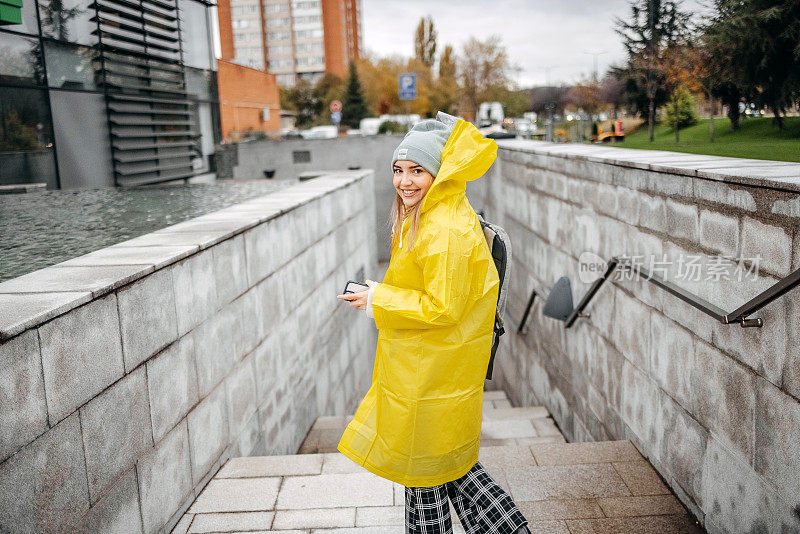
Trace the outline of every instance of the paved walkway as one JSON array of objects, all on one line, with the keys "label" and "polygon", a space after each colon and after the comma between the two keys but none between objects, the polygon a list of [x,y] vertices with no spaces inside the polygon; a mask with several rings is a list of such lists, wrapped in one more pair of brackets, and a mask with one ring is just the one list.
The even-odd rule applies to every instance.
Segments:
[{"label": "paved walkway", "polygon": [[[619,533],[632,534],[702,533],[649,464],[629,441],[566,443],[544,407],[511,408],[503,392],[485,392],[480,460],[495,480],[511,495],[528,520],[531,532],[562,534]],[[350,417],[319,417],[296,455],[232,458],[219,470],[174,529],[173,534],[225,532],[281,532],[285,534],[401,534],[404,530],[404,487],[371,474],[336,451],[336,445]],[[464,532],[451,505],[455,534]]]}]

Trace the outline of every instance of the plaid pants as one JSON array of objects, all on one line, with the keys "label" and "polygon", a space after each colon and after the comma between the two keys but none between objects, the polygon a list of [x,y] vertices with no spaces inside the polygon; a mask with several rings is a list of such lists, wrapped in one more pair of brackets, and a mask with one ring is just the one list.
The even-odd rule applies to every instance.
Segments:
[{"label": "plaid pants", "polygon": [[451,501],[467,534],[512,534],[527,521],[508,494],[494,481],[478,461],[467,474],[455,480],[433,487],[405,487],[405,521],[407,534],[449,534],[453,533],[448,497]]}]

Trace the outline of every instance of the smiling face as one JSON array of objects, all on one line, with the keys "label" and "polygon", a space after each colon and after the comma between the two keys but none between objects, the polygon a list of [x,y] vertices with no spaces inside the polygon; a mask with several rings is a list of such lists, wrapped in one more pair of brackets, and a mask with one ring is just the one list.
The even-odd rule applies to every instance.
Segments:
[{"label": "smiling face", "polygon": [[393,166],[393,184],[406,209],[411,208],[422,200],[432,184],[434,178],[427,170],[415,162],[407,160],[397,160]]}]

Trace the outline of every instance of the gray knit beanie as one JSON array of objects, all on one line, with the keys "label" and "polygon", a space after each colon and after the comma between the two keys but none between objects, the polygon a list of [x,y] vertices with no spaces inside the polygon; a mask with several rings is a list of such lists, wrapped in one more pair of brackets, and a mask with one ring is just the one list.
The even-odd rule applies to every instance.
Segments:
[{"label": "gray knit beanie", "polygon": [[405,136],[393,153],[392,165],[399,160],[407,160],[415,162],[425,168],[435,178],[441,166],[441,158],[443,149],[453,129],[452,125],[449,126],[435,119],[427,119],[416,123]]}]

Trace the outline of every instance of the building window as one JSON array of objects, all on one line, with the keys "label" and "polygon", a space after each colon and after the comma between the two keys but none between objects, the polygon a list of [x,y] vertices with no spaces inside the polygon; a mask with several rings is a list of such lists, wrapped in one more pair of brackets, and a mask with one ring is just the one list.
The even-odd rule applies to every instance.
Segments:
[{"label": "building window", "polygon": [[[97,43],[97,36],[92,33],[97,31],[97,24],[91,20],[95,13],[95,9],[89,6],[89,2],[82,0],[39,0],[39,8],[43,35],[51,38],[80,44],[93,45]],[[34,3],[29,0],[25,0],[26,3]]]},{"label": "building window", "polygon": [[270,56],[291,55],[292,53],[292,47],[287,45],[273,45],[268,47],[268,52]]},{"label": "building window", "polygon": [[258,5],[240,5],[232,7],[232,15],[237,15],[258,14]]},{"label": "building window", "polygon": [[315,29],[313,30],[297,30],[294,32],[297,39],[301,39],[322,38],[323,36],[323,29]]},{"label": "building window", "polygon": [[293,66],[293,59],[278,59],[276,60],[269,60],[269,69],[271,70],[289,68]]},{"label": "building window", "polygon": [[300,16],[294,17],[295,26],[306,24],[313,24],[321,22],[321,17],[317,15],[312,15],[310,16]]},{"label": "building window", "polygon": [[242,42],[257,41],[259,38],[259,32],[249,32],[245,33],[234,33],[234,42]]},{"label": "building window", "polygon": [[320,56],[315,56],[311,57],[297,57],[297,64],[301,66],[316,65],[324,65],[324,57]]},{"label": "building window", "polygon": [[260,56],[262,52],[262,48],[257,46],[255,47],[248,47],[242,46],[244,47],[236,47],[236,56]]},{"label": "building window", "polygon": [[65,89],[82,89],[89,90],[96,89],[94,61],[98,55],[97,50],[93,48],[49,41],[44,41],[44,51],[47,64],[48,86]]},{"label": "building window", "polygon": [[290,40],[292,35],[288,32],[268,32],[267,37],[268,41],[277,41]]},{"label": "building window", "polygon": [[266,6],[266,13],[280,13],[289,11],[289,4],[271,4]]},{"label": "building window", "polygon": [[185,69],[186,81],[186,88],[187,92],[192,98],[203,101],[218,101],[217,77],[216,72],[211,70],[201,70],[188,67]]},{"label": "building window", "polygon": [[282,74],[276,76],[276,80],[278,84],[284,87],[288,87],[289,88],[294,87],[295,83],[295,74]]},{"label": "building window", "polygon": [[181,30],[185,64],[191,66],[206,69],[211,69],[211,40],[205,6],[193,0],[181,0],[179,4],[182,19]]},{"label": "building window", "polygon": [[49,188],[57,187],[55,163],[53,151],[53,136],[46,90],[8,87],[0,87],[0,184],[46,182]]},{"label": "building window", "polygon": [[279,18],[268,18],[266,21],[266,25],[268,28],[272,28],[285,26],[289,26],[291,22],[290,18],[286,17],[281,17]]},{"label": "building window", "polygon": [[317,52],[321,52],[323,48],[322,43],[318,42],[311,43],[301,43],[295,46],[298,53]]},{"label": "building window", "polygon": [[0,73],[0,82],[33,85],[44,85],[44,71],[40,45],[38,39],[31,38],[0,32]]},{"label": "building window", "polygon": [[317,9],[321,6],[319,1],[297,1],[293,3],[293,9],[297,10],[312,9]]}]

